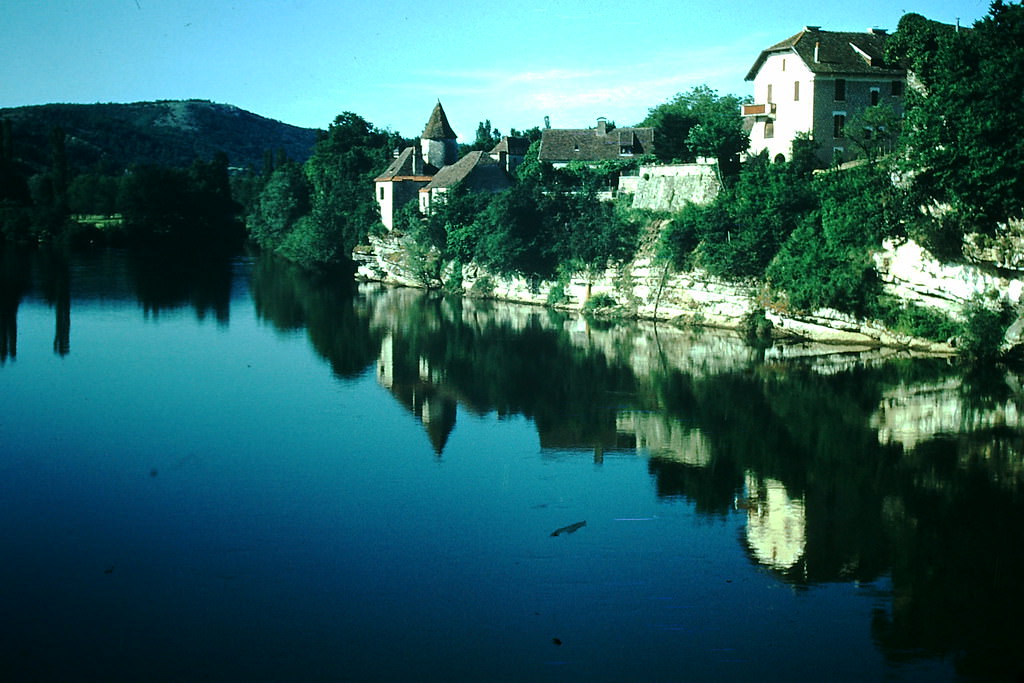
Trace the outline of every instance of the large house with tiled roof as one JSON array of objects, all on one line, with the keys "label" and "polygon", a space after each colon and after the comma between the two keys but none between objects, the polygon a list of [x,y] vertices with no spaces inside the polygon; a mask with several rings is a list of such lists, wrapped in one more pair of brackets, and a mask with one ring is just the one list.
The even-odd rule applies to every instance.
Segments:
[{"label": "large house with tiled roof", "polygon": [[417,201],[420,210],[425,213],[429,210],[431,202],[457,184],[462,184],[472,190],[495,192],[506,189],[512,185],[511,174],[522,159],[528,145],[525,139],[507,137],[502,139],[490,153],[473,152],[458,160],[457,138],[439,101],[433,110],[417,145],[395,151],[395,158],[386,170],[374,180],[376,197],[382,221],[386,228],[393,229],[396,212],[411,201]]},{"label": "large house with tiled roof", "polygon": [[646,127],[609,128],[604,118],[598,118],[596,128],[582,129],[547,129],[542,132],[541,144],[538,153],[538,160],[552,164],[556,168],[563,167],[574,161],[588,163],[619,159],[629,159],[654,152],[654,129]]},{"label": "large house with tiled roof", "polygon": [[765,152],[774,160],[791,160],[793,141],[801,134],[809,134],[824,165],[851,158],[854,153],[843,129],[869,106],[886,103],[899,115],[902,111],[907,72],[898,65],[885,60],[885,44],[889,36],[884,30],[872,29],[865,32],[843,32],[827,31],[815,26],[808,26],[798,33],[762,51],[745,78],[754,83],[754,102],[743,106],[743,114],[751,125],[750,154]]},{"label": "large house with tiled roof", "polygon": [[453,187],[460,185],[472,191],[500,192],[511,187],[511,178],[505,164],[491,154],[483,151],[472,151],[455,163],[444,167],[437,172],[429,183],[419,190],[419,205],[421,213],[427,213],[432,203]]}]

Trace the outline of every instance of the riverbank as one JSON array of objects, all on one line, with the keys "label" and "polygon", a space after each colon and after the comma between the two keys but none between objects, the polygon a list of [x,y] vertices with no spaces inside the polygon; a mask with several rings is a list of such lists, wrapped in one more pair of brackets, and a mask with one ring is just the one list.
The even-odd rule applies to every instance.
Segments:
[{"label": "riverbank", "polygon": [[[463,266],[460,279],[450,263],[442,277],[450,292],[456,286],[462,294],[578,311],[588,309],[602,315],[740,330],[763,310],[773,337],[835,345],[894,348],[935,355],[956,355],[956,340],[940,342],[894,332],[879,321],[863,319],[831,309],[797,313],[766,305],[764,282],[723,280],[696,269],[679,273],[644,252],[632,262],[589,279],[577,274],[567,282],[530,282],[524,279],[497,276],[474,265]],[[873,258],[885,292],[900,301],[936,310],[956,320],[962,319],[964,307],[980,296],[1017,306],[1024,291],[1024,280],[1019,273],[980,264],[945,264],[936,259],[922,247],[910,240],[897,243],[889,240]],[[442,282],[424,282],[419,270],[411,260],[398,235],[372,237],[369,244],[356,250],[358,279],[414,287],[440,287]],[[1008,337],[1007,344],[1017,344],[1021,340]]]}]

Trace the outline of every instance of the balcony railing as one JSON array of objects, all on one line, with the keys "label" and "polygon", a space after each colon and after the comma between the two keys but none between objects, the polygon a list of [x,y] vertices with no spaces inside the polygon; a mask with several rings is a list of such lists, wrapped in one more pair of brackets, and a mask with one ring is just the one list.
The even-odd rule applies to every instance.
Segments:
[{"label": "balcony railing", "polygon": [[741,105],[741,112],[742,116],[759,116],[763,117],[770,116],[774,116],[775,112],[775,104],[770,102],[766,103],[752,104],[745,104]]}]

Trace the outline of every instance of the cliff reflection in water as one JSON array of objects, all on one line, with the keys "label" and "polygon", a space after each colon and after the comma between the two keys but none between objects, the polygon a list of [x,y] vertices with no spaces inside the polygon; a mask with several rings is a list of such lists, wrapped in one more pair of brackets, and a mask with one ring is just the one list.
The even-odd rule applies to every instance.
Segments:
[{"label": "cliff reflection in water", "polygon": [[746,515],[744,545],[751,560],[798,589],[820,583],[891,580],[893,596],[870,625],[876,641],[894,662],[910,657],[953,656],[961,673],[982,677],[1013,671],[1024,595],[1019,578],[1024,567],[1024,446],[1020,430],[1021,378],[1007,369],[971,375],[943,359],[911,359],[889,351],[849,352],[788,346],[755,352],[730,333],[638,324],[600,325],[544,309],[494,302],[446,299],[416,290],[361,286],[353,293],[325,289],[293,273],[282,280],[257,268],[254,286],[258,308],[282,328],[307,326],[312,343],[341,378],[374,371],[380,384],[420,420],[439,458],[459,413],[526,416],[535,423],[542,449],[587,452],[598,464],[608,452],[646,457],[658,497],[688,501],[706,516]]}]

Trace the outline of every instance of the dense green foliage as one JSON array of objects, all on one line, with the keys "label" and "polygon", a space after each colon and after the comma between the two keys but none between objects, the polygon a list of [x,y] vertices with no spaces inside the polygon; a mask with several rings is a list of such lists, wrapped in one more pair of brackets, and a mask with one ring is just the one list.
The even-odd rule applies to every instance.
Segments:
[{"label": "dense green foliage", "polygon": [[816,206],[789,237],[767,268],[766,275],[771,284],[786,293],[788,305],[800,310],[828,307],[861,315],[872,313],[881,290],[871,255],[886,237],[896,236],[899,230],[902,205],[885,166],[865,165],[848,171],[819,174],[813,178],[810,188]]},{"label": "dense green foliage", "polygon": [[908,89],[905,131],[905,166],[917,204],[942,207],[939,212],[925,211],[919,217],[918,236],[929,245],[951,256],[959,256],[960,238],[965,232],[989,233],[1009,217],[1020,217],[1024,208],[1024,138],[1016,134],[1024,124],[1024,9],[1021,3],[994,1],[989,14],[968,30],[940,24],[915,14],[904,15],[889,45],[890,57],[906,61],[922,87]]},{"label": "dense green foliage", "polygon": [[734,185],[721,193],[707,206],[690,205],[677,214],[663,236],[665,253],[679,269],[697,265],[722,277],[755,277],[763,275],[768,264],[804,218],[815,206],[809,173],[794,163],[771,164],[761,157],[743,167]]},{"label": "dense green foliage", "polygon": [[119,186],[115,206],[123,217],[123,231],[132,241],[173,240],[187,245],[224,246],[239,245],[242,235],[241,224],[235,219],[241,208],[232,199],[228,175],[227,157],[221,154],[208,162],[196,161],[186,170],[155,166],[140,166],[125,175]]},{"label": "dense green foliage", "polygon": [[395,144],[400,141],[395,135],[379,129],[354,113],[347,112],[338,116],[315,146],[313,154],[302,167],[286,164],[276,169],[251,210],[247,223],[250,235],[259,245],[305,267],[317,267],[348,264],[354,247],[365,239],[369,229],[380,220],[371,189],[374,176],[387,165]]},{"label": "dense green foliage", "polygon": [[[0,234],[4,239],[21,242],[76,241],[83,240],[135,244],[161,241],[191,248],[201,246],[212,249],[239,245],[243,235],[236,217],[241,207],[232,199],[227,156],[219,152],[209,162],[198,159],[185,168],[141,164],[114,175],[98,172],[77,173],[68,158],[67,133],[59,126],[50,131],[48,143],[50,160],[45,170],[31,174],[28,165],[13,157],[13,127],[6,120],[1,128],[3,136],[0,146],[5,151],[0,163]],[[95,228],[100,224],[106,224],[102,230]]]},{"label": "dense green foliage", "polygon": [[743,129],[740,113],[741,98],[733,95],[719,96],[716,91],[706,86],[697,86],[687,92],[678,94],[667,102],[650,109],[641,125],[655,128],[656,154],[659,160],[666,163],[677,162],[693,162],[697,156],[717,158],[724,173],[730,175],[736,170],[740,154],[746,151],[749,144],[749,136]]},{"label": "dense green foliage", "polygon": [[[912,236],[941,256],[959,257],[965,232],[993,232],[1000,221],[1021,216],[1024,205],[1024,142],[1008,133],[1024,125],[1024,11],[1020,3],[1009,4],[996,0],[989,16],[967,31],[908,14],[890,42],[890,58],[906,63],[921,87],[908,89],[906,118],[902,121],[886,107],[870,107],[845,128],[867,163],[851,169],[815,174],[801,161],[773,165],[755,157],[744,166],[735,182],[707,206],[689,206],[674,216],[663,236],[662,252],[677,268],[701,267],[718,276],[764,278],[773,305],[796,312],[828,307],[881,320],[897,331],[938,340],[957,338],[966,357],[982,359],[994,357],[1009,319],[1005,308],[980,304],[968,306],[962,324],[927,309],[902,305],[883,296],[871,256],[885,238]],[[669,124],[682,118],[663,117]]]},{"label": "dense green foliage", "polygon": [[265,150],[282,149],[289,157],[302,161],[309,157],[318,131],[271,120],[232,106],[200,100],[131,103],[59,104],[0,109],[0,119],[9,120],[13,135],[9,140],[11,155],[30,175],[48,170],[50,163],[50,135],[55,128],[61,128],[67,135],[67,163],[73,175],[87,172],[116,175],[133,166],[156,166],[187,168],[196,158],[209,159],[219,152],[226,154],[234,167],[259,169]]},{"label": "dense green foliage", "polygon": [[1001,351],[1001,345],[1005,331],[1013,319],[1013,312],[1005,301],[986,301],[980,298],[971,302],[965,310],[966,320],[960,339],[962,354],[971,360],[990,361],[998,357]]},{"label": "dense green foliage", "polygon": [[532,155],[520,168],[518,181],[509,190],[495,194],[470,192],[460,187],[453,188],[432,203],[430,213],[422,218],[414,209],[404,212],[399,228],[413,238],[413,256],[420,262],[424,282],[436,282],[440,276],[440,267],[443,262],[477,263],[497,273],[522,276],[534,280],[554,280],[564,273],[579,273],[594,277],[610,264],[626,261],[635,253],[639,224],[627,215],[628,211],[597,198],[617,170],[581,166],[558,170],[536,162],[536,149],[534,145]]},{"label": "dense green foliage", "polygon": [[701,267],[713,274],[727,278],[748,277],[764,278],[782,297],[775,304],[799,311],[827,307],[858,314],[872,313],[880,290],[871,255],[885,237],[898,235],[903,206],[899,191],[892,185],[886,165],[866,164],[850,170],[816,174],[793,162],[768,164],[764,159],[755,159],[744,167],[735,184],[706,206],[690,205],[675,216],[663,235],[663,252],[678,268]]}]

